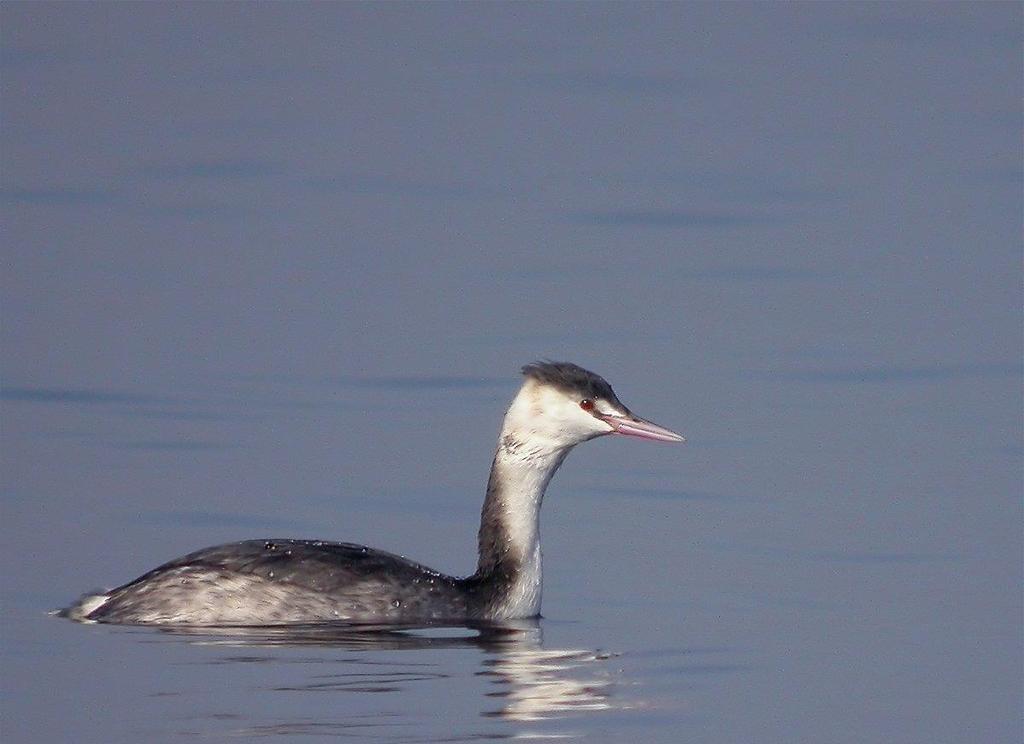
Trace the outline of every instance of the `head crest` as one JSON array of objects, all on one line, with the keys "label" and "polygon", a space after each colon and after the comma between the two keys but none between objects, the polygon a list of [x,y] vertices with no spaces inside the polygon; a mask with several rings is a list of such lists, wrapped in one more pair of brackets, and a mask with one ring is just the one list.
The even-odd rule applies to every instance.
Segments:
[{"label": "head crest", "polygon": [[582,398],[601,398],[621,405],[609,383],[600,376],[577,365],[567,362],[539,361],[524,366],[521,371],[525,376],[544,384],[552,385],[572,394],[577,394]]}]

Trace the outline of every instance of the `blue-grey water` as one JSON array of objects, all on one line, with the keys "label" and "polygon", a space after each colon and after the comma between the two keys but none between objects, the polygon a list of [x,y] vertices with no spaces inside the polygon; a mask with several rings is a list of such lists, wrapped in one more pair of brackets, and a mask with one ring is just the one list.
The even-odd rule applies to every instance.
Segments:
[{"label": "blue-grey water", "polygon": [[[1022,686],[1021,2],[956,4],[3,4],[0,8],[0,202],[2,206],[2,735],[5,742],[161,742],[259,739],[417,742],[549,737],[614,742],[912,743],[1020,742]],[[85,591],[121,583],[166,560],[203,546],[250,537],[305,537],[370,543],[453,573],[472,572],[478,512],[497,431],[522,363],[545,357],[573,360],[605,375],[633,410],[689,436],[683,447],[608,438],[579,447],[553,482],[544,509],[544,619],[507,628],[197,635],[75,624],[46,615]]]}]

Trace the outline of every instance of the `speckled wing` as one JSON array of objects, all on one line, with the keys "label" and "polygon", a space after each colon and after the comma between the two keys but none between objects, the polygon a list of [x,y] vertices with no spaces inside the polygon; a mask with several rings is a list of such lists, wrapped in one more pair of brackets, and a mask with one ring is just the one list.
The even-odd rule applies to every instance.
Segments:
[{"label": "speckled wing", "polygon": [[275,539],[246,541],[207,548],[171,561],[106,594],[102,601],[88,613],[88,620],[100,622],[213,625],[269,625],[340,620],[357,621],[396,621],[466,616],[465,595],[458,588],[459,580],[390,553],[353,544],[301,540]]},{"label": "speckled wing", "polygon": [[205,567],[285,582],[319,592],[331,593],[345,590],[354,583],[379,580],[383,575],[409,581],[426,574],[443,576],[426,567],[390,553],[355,544],[306,540],[280,539],[250,540],[211,547],[194,552],[160,566],[136,581],[144,580],[149,575],[186,566]]}]

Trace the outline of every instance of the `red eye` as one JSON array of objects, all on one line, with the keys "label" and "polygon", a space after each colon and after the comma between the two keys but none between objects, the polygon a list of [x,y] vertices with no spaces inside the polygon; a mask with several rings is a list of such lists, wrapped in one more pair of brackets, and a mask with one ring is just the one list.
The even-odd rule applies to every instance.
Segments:
[{"label": "red eye", "polygon": [[594,407],[594,402],[589,399],[584,399],[579,404],[581,408],[585,411],[592,411]]}]

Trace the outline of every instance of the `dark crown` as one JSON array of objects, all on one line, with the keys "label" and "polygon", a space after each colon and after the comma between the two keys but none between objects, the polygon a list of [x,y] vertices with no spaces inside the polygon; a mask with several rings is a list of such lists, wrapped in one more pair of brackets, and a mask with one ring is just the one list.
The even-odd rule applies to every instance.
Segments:
[{"label": "dark crown", "polygon": [[525,365],[521,370],[524,375],[541,383],[554,386],[568,393],[584,398],[593,399],[600,398],[622,406],[610,385],[604,378],[577,365],[567,362],[544,361]]}]

